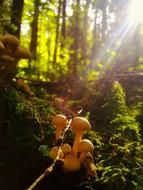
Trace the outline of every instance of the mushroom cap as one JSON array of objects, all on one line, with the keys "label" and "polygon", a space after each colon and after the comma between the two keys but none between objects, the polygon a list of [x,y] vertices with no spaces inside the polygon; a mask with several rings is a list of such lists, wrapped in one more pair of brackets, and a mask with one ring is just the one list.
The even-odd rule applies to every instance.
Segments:
[{"label": "mushroom cap", "polygon": [[55,115],[52,121],[52,125],[53,124],[55,128],[62,128],[66,127],[68,121],[66,117],[67,116],[65,116],[61,114],[57,114],[56,117]]},{"label": "mushroom cap", "polygon": [[[58,157],[59,147],[53,147],[50,151],[49,156],[50,158],[55,159],[56,159],[57,155]],[[63,156],[64,156],[62,151],[60,151],[59,156],[59,158],[63,158]]]},{"label": "mushroom cap", "polygon": [[92,129],[91,128],[91,126],[89,122],[86,118],[82,117],[74,117],[72,121],[70,127],[71,125],[71,127],[74,132],[79,131],[84,131]]},{"label": "mushroom cap", "polygon": [[66,143],[67,144],[63,144],[61,147],[62,151],[63,151],[64,155],[70,153],[71,151],[71,146],[70,145]]},{"label": "mushroom cap", "polygon": [[23,47],[17,46],[16,50],[12,52],[12,55],[16,58],[24,58],[29,59],[31,57],[31,53],[30,50],[27,49]]},{"label": "mushroom cap", "polygon": [[81,141],[78,145],[77,150],[78,148],[78,152],[90,152],[94,150],[94,146],[91,141],[87,139],[85,139],[81,140]]},{"label": "mushroom cap", "polygon": [[11,55],[8,55],[4,54],[0,56],[0,60],[2,60],[8,62],[14,62],[15,60],[15,58],[10,56]]},{"label": "mushroom cap", "polygon": [[1,37],[1,39],[4,45],[7,44],[11,45],[15,47],[17,47],[19,45],[19,41],[17,37],[13,35],[9,34],[5,34],[5,35]]},{"label": "mushroom cap", "polygon": [[71,154],[67,155],[64,159],[64,170],[67,171],[71,172],[72,171],[76,171],[80,169],[81,164],[78,158],[75,156]]}]

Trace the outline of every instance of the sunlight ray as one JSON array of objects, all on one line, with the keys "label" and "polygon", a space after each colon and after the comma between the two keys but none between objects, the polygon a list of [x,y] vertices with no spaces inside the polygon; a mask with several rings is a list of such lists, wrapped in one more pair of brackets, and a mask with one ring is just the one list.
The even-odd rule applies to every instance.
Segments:
[{"label": "sunlight ray", "polygon": [[[109,65],[108,63],[110,63],[110,66],[117,62],[118,56],[115,56],[114,58],[108,54],[107,50],[111,49],[115,51],[118,54],[123,50],[125,45],[126,45],[126,42],[132,39],[137,29],[139,23],[138,22],[134,22],[135,20],[135,18],[130,19],[132,18],[130,17],[131,15],[130,10],[131,8],[131,4],[128,8],[127,13],[125,16],[125,17],[120,24],[116,29],[116,30],[111,33],[113,34],[109,36],[104,43],[104,47],[99,48],[98,52],[96,52],[96,59],[95,57],[94,63],[90,64],[87,69],[87,76],[89,71],[90,72],[91,69],[95,69],[96,68],[98,63],[106,62],[107,63],[103,65],[103,70],[107,70]],[[118,44],[117,46],[117,42],[119,42]],[[143,1],[142,2],[143,4]],[[133,18],[133,15],[132,16]]]}]

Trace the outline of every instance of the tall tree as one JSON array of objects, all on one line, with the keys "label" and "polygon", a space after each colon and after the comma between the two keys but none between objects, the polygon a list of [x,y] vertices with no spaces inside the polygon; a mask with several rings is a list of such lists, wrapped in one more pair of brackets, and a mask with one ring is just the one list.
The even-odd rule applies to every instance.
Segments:
[{"label": "tall tree", "polygon": [[37,58],[37,43],[38,27],[38,22],[39,10],[40,0],[34,0],[34,11],[33,20],[31,24],[31,36],[30,49],[33,56],[33,58],[32,56],[33,60],[36,60]]},{"label": "tall tree", "polygon": [[21,25],[22,13],[24,4],[24,0],[14,0],[12,1],[11,16],[11,24],[13,29],[14,27],[14,30],[11,30],[11,34],[12,33],[18,37],[19,39],[20,35]]},{"label": "tall tree", "polygon": [[66,8],[67,0],[63,0],[62,5],[62,19],[61,34],[61,51],[63,49],[65,41],[66,35]]},{"label": "tall tree", "polygon": [[78,78],[78,70],[77,70],[79,63],[79,58],[80,54],[79,47],[79,43],[81,43],[80,39],[81,33],[82,33],[80,29],[81,29],[81,21],[80,23],[81,19],[80,20],[81,13],[80,4],[80,0],[77,0],[75,6],[74,4],[73,10],[72,21],[71,19],[72,24],[70,30],[70,34],[73,41],[70,46],[70,52],[69,69],[69,74],[71,77],[72,78],[76,78],[74,79]]},{"label": "tall tree", "polygon": [[87,71],[87,64],[89,61],[89,48],[90,50],[88,40],[89,36],[88,33],[89,35],[89,16],[88,18],[89,9],[91,2],[91,0],[88,0],[83,7],[84,9],[82,15],[83,13],[83,19],[82,17],[80,18],[84,20],[82,22],[82,26],[81,41],[83,43],[80,43],[81,54],[80,65],[81,74],[84,75],[85,71],[86,69]]},{"label": "tall tree", "polygon": [[61,10],[62,0],[59,0],[58,3],[58,13],[56,19],[56,25],[55,40],[54,54],[53,57],[53,64],[54,68],[56,68],[57,58],[58,45],[59,35],[60,22],[60,18]]}]

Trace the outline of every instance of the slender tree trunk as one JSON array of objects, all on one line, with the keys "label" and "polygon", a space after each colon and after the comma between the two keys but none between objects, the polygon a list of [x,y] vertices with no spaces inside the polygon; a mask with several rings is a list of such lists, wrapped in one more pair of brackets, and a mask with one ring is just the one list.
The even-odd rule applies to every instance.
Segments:
[{"label": "slender tree trunk", "polygon": [[61,10],[62,0],[59,0],[58,12],[56,22],[56,29],[55,44],[54,50],[53,61],[53,65],[56,70],[57,56],[58,44],[59,36],[60,21],[59,23],[60,19]]},{"label": "slender tree trunk", "polygon": [[[89,0],[87,1],[86,2],[86,3],[84,7],[84,13],[83,22],[82,29],[83,27],[82,38],[82,43],[80,43],[81,49],[81,62],[80,60],[81,64],[81,67],[84,68],[85,71],[86,67],[87,59],[89,58],[88,55],[88,48],[89,48],[87,40],[88,38],[88,29],[89,25],[88,22],[88,18],[89,6],[91,2],[90,0]],[[83,74],[84,76],[84,73]]]},{"label": "slender tree trunk", "polygon": [[19,38],[20,37],[21,23],[22,13],[24,4],[24,0],[13,0],[12,4],[11,13],[11,25],[14,25],[16,28],[16,30],[12,31],[10,32],[15,35]]},{"label": "slender tree trunk", "polygon": [[64,47],[65,40],[66,36],[66,6],[67,0],[63,0],[62,5],[62,20],[61,35],[61,52]]},{"label": "slender tree trunk", "polygon": [[30,50],[33,56],[32,57],[35,61],[37,58],[37,43],[38,27],[38,22],[39,12],[39,8],[40,0],[35,0],[34,3],[34,11],[33,20],[31,24],[31,39],[30,46]]},{"label": "slender tree trunk", "polygon": [[70,54],[69,67],[70,73],[69,73],[72,79],[73,78],[75,79],[78,78],[78,74],[77,70],[79,63],[79,59],[78,57],[80,52],[79,49],[79,44],[81,43],[80,38],[81,33],[80,32],[80,0],[77,0],[76,3],[76,5],[73,12],[73,23],[70,33],[71,31],[71,38],[73,38],[73,42],[70,47]]}]

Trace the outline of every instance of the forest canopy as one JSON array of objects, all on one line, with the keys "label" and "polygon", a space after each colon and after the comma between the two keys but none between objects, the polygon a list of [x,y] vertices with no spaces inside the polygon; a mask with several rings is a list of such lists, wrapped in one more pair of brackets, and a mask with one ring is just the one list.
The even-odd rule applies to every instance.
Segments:
[{"label": "forest canopy", "polygon": [[1,5],[0,18],[1,22],[0,31],[2,33],[10,33],[15,35],[19,38],[22,45],[30,49],[32,53],[31,59],[27,61],[23,60],[18,63],[18,71],[17,75],[20,77],[26,77],[38,79],[45,81],[55,80],[64,80],[74,78],[85,80],[93,80],[98,78],[107,72],[111,74],[138,71],[142,71],[142,40],[143,30],[142,25],[143,21],[142,4],[142,0],[88,0],[78,0],[74,1],[70,0],[59,0],[55,1],[37,0],[30,1],[26,0],[14,1],[6,0],[8,1],[1,0]]}]

